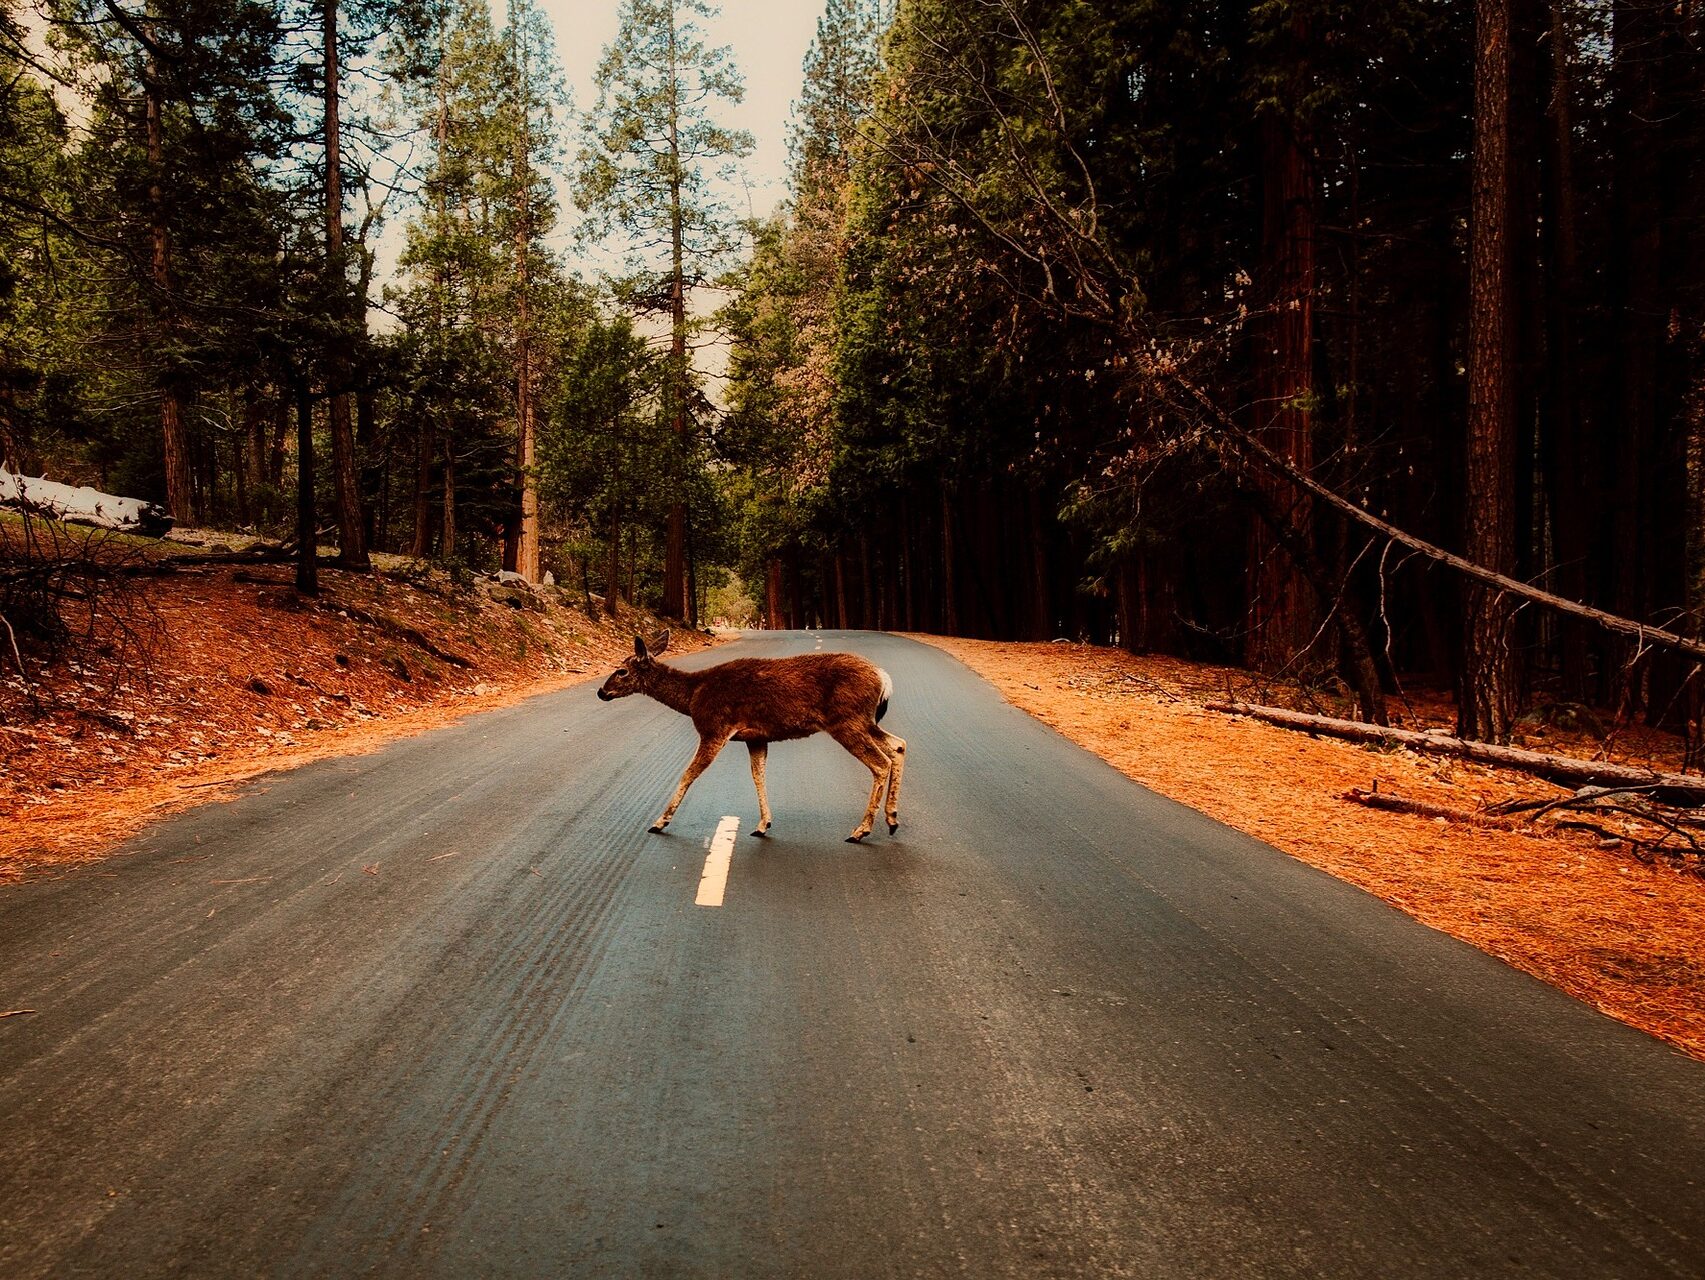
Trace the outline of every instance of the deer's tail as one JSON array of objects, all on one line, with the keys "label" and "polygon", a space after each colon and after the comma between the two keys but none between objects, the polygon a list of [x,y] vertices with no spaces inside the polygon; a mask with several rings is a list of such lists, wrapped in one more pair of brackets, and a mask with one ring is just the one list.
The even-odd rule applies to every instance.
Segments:
[{"label": "deer's tail", "polygon": [[878,672],[881,682],[879,698],[874,717],[876,722],[880,722],[888,709],[889,700],[894,688],[892,679],[885,670],[878,668]]}]

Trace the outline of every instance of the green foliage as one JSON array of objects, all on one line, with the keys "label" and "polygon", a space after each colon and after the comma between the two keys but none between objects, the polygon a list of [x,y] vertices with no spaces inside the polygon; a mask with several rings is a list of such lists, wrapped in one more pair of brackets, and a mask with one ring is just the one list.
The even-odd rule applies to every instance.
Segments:
[{"label": "green foliage", "polygon": [[667,310],[678,280],[688,290],[715,278],[738,245],[736,220],[714,184],[733,180],[735,161],[751,152],[752,137],[716,122],[717,106],[742,101],[745,89],[727,48],[707,45],[701,23],[715,11],[702,0],[623,0],[618,35],[604,52],[596,73],[597,101],[586,119],[575,182],[575,199],[586,216],[581,232],[589,242],[617,236],[623,244],[624,274],[617,291],[641,310]]}]

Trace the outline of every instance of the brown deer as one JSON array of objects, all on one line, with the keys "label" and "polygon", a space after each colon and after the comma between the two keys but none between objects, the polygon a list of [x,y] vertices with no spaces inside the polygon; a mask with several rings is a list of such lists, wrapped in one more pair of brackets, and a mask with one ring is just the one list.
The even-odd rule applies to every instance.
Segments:
[{"label": "brown deer", "polygon": [[596,695],[604,701],[641,693],[693,719],[700,743],[667,807],[649,830],[660,834],[670,822],[688,789],[730,739],[747,743],[761,818],[753,835],[766,836],[773,822],[764,786],[768,743],[826,732],[872,772],[873,784],[864,818],[847,839],[858,844],[871,830],[878,803],[887,785],[885,814],[891,834],[898,830],[897,808],[906,750],[906,741],[878,727],[894,687],[888,674],[855,654],[828,652],[773,659],[735,659],[694,672],[659,663],[654,656],[667,650],[668,631],[650,645],[636,635],[634,656],[610,675]]}]

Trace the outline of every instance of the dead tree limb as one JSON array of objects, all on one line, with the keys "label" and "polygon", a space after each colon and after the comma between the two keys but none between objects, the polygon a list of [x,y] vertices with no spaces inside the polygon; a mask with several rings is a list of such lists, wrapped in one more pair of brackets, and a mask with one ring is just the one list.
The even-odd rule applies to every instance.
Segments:
[{"label": "dead tree limb", "polygon": [[1353,788],[1340,794],[1339,798],[1374,809],[1429,818],[1441,818],[1452,822],[1503,830],[1514,830],[1516,825],[1512,819],[1496,817],[1490,813],[1467,810],[1401,797],[1390,793]]},{"label": "dead tree limb", "polygon": [[1705,643],[1682,635],[1600,610],[1498,573],[1437,546],[1375,516],[1289,463],[1219,410],[1207,396],[1189,382],[1179,378],[1178,385],[1186,389],[1198,411],[1207,416],[1215,434],[1246,459],[1285,478],[1360,525],[1489,587],[1558,612],[1580,618],[1604,629],[1630,638],[1640,644],[1658,646],[1705,661]]},{"label": "dead tree limb", "polygon": [[1216,701],[1205,704],[1208,710],[1253,718],[1284,728],[1355,741],[1406,747],[1427,754],[1448,756],[1521,771],[1569,786],[1626,786],[1648,788],[1654,798],[1679,807],[1705,807],[1705,776],[1669,774],[1606,762],[1584,760],[1495,745],[1446,735],[1367,725],[1363,723],[1244,703]]}]

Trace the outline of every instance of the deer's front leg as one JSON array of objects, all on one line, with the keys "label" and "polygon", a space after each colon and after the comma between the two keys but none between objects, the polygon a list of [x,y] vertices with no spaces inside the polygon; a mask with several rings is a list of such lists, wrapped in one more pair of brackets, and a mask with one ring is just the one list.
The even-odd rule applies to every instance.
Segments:
[{"label": "deer's front leg", "polygon": [[668,825],[691,784],[715,758],[726,740],[725,738],[701,738],[698,749],[684,771],[673,797],[659,818],[648,830],[653,833],[661,833]]},{"label": "deer's front leg", "polygon": [[767,835],[772,822],[771,812],[767,802],[765,779],[768,743],[764,741],[748,741],[751,770],[757,793],[760,811],[760,821],[752,834],[761,837]]}]

